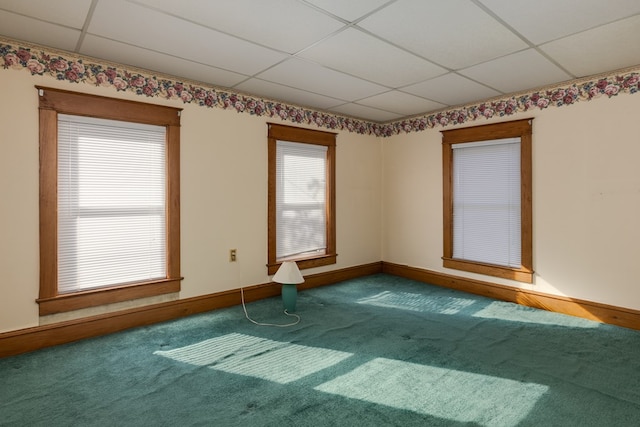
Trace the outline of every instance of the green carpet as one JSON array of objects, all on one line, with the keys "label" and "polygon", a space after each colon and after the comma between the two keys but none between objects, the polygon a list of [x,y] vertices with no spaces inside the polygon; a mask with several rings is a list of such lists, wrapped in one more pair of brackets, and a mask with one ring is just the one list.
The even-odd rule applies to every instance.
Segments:
[{"label": "green carpet", "polygon": [[[640,423],[640,332],[484,298],[382,274],[298,293],[298,312],[302,322],[289,328],[257,326],[246,320],[239,306],[0,360],[0,426],[604,426],[634,426]],[[247,304],[250,317],[261,322],[287,323],[278,297]]]}]

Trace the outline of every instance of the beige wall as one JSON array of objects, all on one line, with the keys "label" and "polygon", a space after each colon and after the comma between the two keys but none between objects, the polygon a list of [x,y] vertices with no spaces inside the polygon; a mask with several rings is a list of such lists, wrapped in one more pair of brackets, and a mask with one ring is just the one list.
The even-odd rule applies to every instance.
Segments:
[{"label": "beige wall", "polygon": [[640,283],[637,274],[640,234],[640,134],[638,128],[638,113],[640,109],[640,96],[623,94],[609,99],[605,97],[572,105],[518,114],[505,119],[479,120],[466,126],[533,117],[533,171],[534,283],[529,285],[442,268],[442,201],[441,128],[387,138],[383,142],[383,257],[386,261],[558,295],[640,310]]},{"label": "beige wall", "polygon": [[[181,239],[183,284],[179,299],[269,282],[265,266],[267,258],[267,165],[266,118],[237,113],[230,110],[213,109],[154,98],[149,99],[107,88],[61,82],[49,77],[34,77],[24,70],[0,70],[0,193],[2,200],[0,209],[0,332],[36,326],[40,323],[37,302],[39,285],[38,205],[38,102],[35,84],[184,108],[181,121]],[[303,271],[307,274],[381,261],[381,139],[342,131],[337,137],[337,265]],[[133,305],[128,303],[82,311],[83,316]],[[230,248],[238,249],[238,262],[231,264],[228,260]],[[69,314],[52,320],[64,320]]]},{"label": "beige wall", "polygon": [[[383,138],[340,131],[337,152],[337,265],[304,271],[308,274],[375,262],[381,260],[548,293],[640,310],[640,288],[635,273],[640,211],[640,139],[637,128],[640,97],[624,94],[611,98],[602,97],[591,101],[488,121],[483,119],[463,126],[533,117],[533,156],[534,284],[528,285],[442,268],[442,193],[440,128]],[[58,81],[50,77],[32,76],[25,70],[0,70],[0,273],[0,332],[16,330],[66,318],[39,319],[36,301],[38,294],[38,121],[36,85],[47,86],[182,107],[181,160],[182,289],[179,295],[151,299],[143,303],[203,295],[270,281],[266,271],[267,214],[266,119],[229,110],[211,109],[155,98],[149,99],[107,88]],[[89,315],[130,306],[138,302],[86,310],[72,315]],[[230,248],[238,249],[238,262],[230,263],[227,256]]]}]

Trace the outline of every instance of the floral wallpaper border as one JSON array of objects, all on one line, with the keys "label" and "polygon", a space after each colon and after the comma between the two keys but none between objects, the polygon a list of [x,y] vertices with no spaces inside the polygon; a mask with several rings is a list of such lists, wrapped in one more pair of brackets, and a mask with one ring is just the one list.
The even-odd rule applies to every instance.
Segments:
[{"label": "floral wallpaper border", "polygon": [[37,46],[0,39],[0,65],[5,69],[24,69],[35,75],[48,75],[66,82],[92,84],[98,86],[114,87],[118,91],[130,91],[142,96],[169,99],[180,99],[183,103],[212,108],[233,109],[240,113],[269,117],[278,117],[286,121],[302,124],[314,124],[318,127],[386,137],[403,133],[409,133],[437,127],[470,122],[481,118],[504,117],[517,113],[554,106],[559,107],[593,99],[601,96],[612,97],[622,93],[634,94],[640,91],[640,71],[631,69],[617,74],[604,75],[570,83],[565,86],[552,88],[490,100],[477,104],[384,124],[369,122],[251,96],[226,91],[217,88],[182,82],[123,68],[119,66],[96,63],[87,58],[77,57],[69,53],[56,53]]}]

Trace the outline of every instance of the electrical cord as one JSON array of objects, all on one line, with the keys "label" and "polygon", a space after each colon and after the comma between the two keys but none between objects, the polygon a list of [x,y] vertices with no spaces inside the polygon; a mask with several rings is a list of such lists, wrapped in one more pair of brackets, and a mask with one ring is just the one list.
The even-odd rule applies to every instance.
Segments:
[{"label": "electrical cord", "polygon": [[291,317],[295,317],[297,320],[294,322],[286,324],[280,324],[264,323],[258,322],[250,318],[247,311],[245,303],[243,288],[241,286],[241,297],[243,309],[246,317],[249,321],[257,325],[262,326],[284,327],[288,327],[293,326],[299,323],[301,319],[299,315],[290,313],[285,309],[284,314]]}]

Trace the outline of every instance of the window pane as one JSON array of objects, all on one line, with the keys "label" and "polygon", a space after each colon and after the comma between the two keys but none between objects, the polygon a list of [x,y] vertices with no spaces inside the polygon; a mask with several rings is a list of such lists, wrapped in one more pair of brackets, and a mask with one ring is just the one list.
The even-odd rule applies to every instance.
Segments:
[{"label": "window pane", "polygon": [[166,277],[166,186],[165,169],[166,144],[164,127],[133,124],[96,119],[59,115],[58,148],[58,255],[58,289],[61,293],[112,285],[152,280]]},{"label": "window pane", "polygon": [[521,264],[521,224],[520,141],[519,137],[499,140],[468,144],[458,144],[453,147],[453,254],[454,258],[519,268]]},{"label": "window pane", "polygon": [[277,259],[306,254],[323,254],[326,250],[326,159],[327,147],[317,145],[278,141],[277,146],[276,178],[277,182],[276,197]]}]

